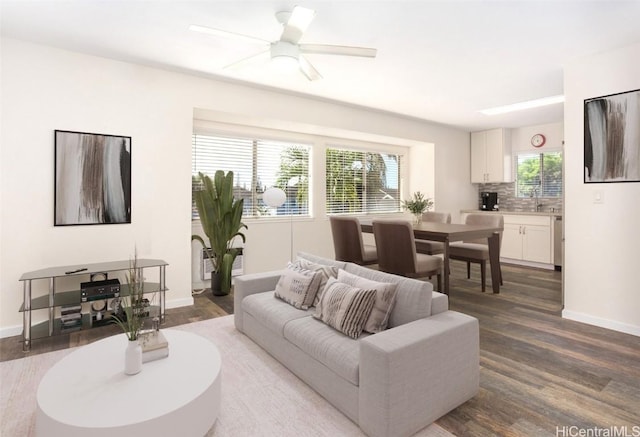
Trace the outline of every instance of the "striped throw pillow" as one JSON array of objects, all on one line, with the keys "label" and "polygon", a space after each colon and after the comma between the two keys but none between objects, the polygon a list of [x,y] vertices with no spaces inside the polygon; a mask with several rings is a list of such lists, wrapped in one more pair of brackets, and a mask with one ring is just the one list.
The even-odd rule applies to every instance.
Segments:
[{"label": "striped throw pillow", "polygon": [[351,286],[364,289],[372,289],[376,290],[376,297],[372,311],[364,327],[364,331],[371,333],[377,333],[386,329],[388,325],[388,320],[395,302],[397,288],[398,284],[378,282],[368,279],[340,270],[338,274],[338,280]]},{"label": "striped throw pillow", "polygon": [[328,325],[352,338],[357,339],[361,334],[373,307],[376,297],[376,290],[366,290],[358,288],[339,282],[332,277],[328,282],[316,309],[314,317],[320,320]]},{"label": "striped throw pillow", "polygon": [[288,303],[296,308],[306,310],[313,304],[320,282],[320,277],[319,273],[302,269],[294,269],[291,264],[282,273],[276,286],[274,296]]},{"label": "striped throw pillow", "polygon": [[338,274],[338,268],[336,267],[312,262],[302,258],[298,258],[294,265],[300,267],[298,268],[314,271],[320,273],[321,277],[319,288],[314,301],[313,306],[317,306],[320,299],[326,287],[327,282],[331,278],[336,278]]}]

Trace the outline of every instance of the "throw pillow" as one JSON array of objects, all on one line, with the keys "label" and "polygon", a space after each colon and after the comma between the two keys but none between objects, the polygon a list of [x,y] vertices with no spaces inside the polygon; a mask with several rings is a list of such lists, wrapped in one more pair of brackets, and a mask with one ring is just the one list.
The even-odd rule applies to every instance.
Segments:
[{"label": "throw pillow", "polygon": [[384,331],[389,323],[389,316],[396,301],[396,292],[398,285],[393,283],[373,281],[343,270],[338,271],[338,281],[343,282],[354,287],[370,289],[376,290],[376,299],[366,324],[365,323],[364,330],[373,334]]},{"label": "throw pillow", "polygon": [[327,282],[330,278],[337,278],[338,272],[338,268],[336,267],[312,262],[308,260],[299,257],[294,265],[296,265],[300,268],[317,272],[321,273],[321,278],[319,288],[314,300],[313,306],[317,306],[319,301],[326,286]]},{"label": "throw pillow", "polygon": [[361,334],[375,302],[376,294],[376,290],[365,290],[358,288],[339,282],[332,277],[328,282],[315,312],[314,317],[352,338],[357,339]]},{"label": "throw pillow", "polygon": [[397,288],[398,284],[394,283],[387,283],[379,282],[364,278],[350,273],[340,269],[338,276],[338,280],[354,287],[366,289],[372,289],[376,290],[376,297],[374,306],[363,330],[370,333],[381,332],[387,328],[389,318],[395,302]]},{"label": "throw pillow", "polygon": [[288,303],[296,308],[306,310],[312,305],[316,295],[320,281],[320,273],[302,269],[294,269],[291,264],[283,272],[280,277],[276,286],[274,295],[279,298]]}]

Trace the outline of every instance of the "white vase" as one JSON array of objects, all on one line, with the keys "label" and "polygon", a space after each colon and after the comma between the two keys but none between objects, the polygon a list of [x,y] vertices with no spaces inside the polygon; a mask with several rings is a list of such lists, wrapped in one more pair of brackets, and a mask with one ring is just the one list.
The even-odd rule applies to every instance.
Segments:
[{"label": "white vase", "polygon": [[140,345],[137,340],[129,340],[125,352],[125,366],[124,373],[128,375],[133,375],[139,373],[142,369],[142,349]]}]

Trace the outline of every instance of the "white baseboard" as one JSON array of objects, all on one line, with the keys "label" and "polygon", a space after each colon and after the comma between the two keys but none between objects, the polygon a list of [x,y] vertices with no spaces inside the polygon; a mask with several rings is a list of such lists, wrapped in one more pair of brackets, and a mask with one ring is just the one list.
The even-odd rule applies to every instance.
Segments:
[{"label": "white baseboard", "polygon": [[554,270],[555,266],[552,264],[550,264],[535,262],[526,261],[500,257],[500,262],[505,264],[509,264],[537,268],[549,270]]},{"label": "white baseboard", "polygon": [[0,338],[3,338],[17,336],[22,334],[22,325],[16,325],[14,326],[0,328]]},{"label": "white baseboard", "polygon": [[194,300],[193,297],[187,297],[187,298],[168,300],[167,301],[165,307],[167,309],[176,308],[186,306],[190,306],[194,304]]},{"label": "white baseboard", "polygon": [[568,319],[616,331],[638,336],[640,336],[640,326],[633,325],[607,319],[605,319],[593,316],[564,309],[562,312],[562,317]]},{"label": "white baseboard", "polygon": [[[166,303],[165,309],[169,309],[176,308],[186,306],[190,306],[194,304],[194,300],[192,296],[187,298],[168,300]],[[22,324],[12,326],[0,328],[0,338],[4,338],[16,336],[21,335],[23,328]],[[38,322],[34,320],[33,323]]]}]

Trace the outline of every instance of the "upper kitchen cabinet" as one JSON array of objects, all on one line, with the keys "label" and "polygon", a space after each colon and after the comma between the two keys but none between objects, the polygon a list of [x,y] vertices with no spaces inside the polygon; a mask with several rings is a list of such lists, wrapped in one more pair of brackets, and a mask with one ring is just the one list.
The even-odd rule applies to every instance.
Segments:
[{"label": "upper kitchen cabinet", "polygon": [[490,183],[511,182],[511,150],[510,131],[506,129],[494,129],[486,131],[474,132],[471,135],[471,183]]}]

